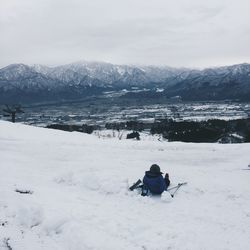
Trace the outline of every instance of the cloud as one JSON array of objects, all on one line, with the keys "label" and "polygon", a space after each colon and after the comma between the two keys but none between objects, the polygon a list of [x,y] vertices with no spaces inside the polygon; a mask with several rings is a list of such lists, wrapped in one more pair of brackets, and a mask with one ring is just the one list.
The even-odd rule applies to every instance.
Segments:
[{"label": "cloud", "polygon": [[249,30],[250,17],[248,13],[250,5],[248,0],[229,1],[225,0],[211,0],[206,2],[198,0],[180,0],[176,1],[164,0],[83,0],[21,0],[0,0],[0,30],[1,34],[0,45],[0,66],[16,62],[54,64],[61,64],[83,59],[107,61],[117,63],[164,64],[172,66],[205,66],[223,63],[227,64],[238,63],[242,60],[250,61],[250,53],[248,47],[250,37]]}]

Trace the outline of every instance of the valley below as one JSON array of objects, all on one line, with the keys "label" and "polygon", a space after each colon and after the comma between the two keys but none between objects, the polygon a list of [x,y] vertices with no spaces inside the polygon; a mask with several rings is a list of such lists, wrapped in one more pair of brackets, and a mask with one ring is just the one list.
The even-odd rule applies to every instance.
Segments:
[{"label": "valley below", "polygon": [[[173,119],[177,121],[202,121],[212,119],[217,119],[228,120],[249,118],[250,114],[250,103],[222,102],[174,102],[162,103],[146,102],[134,101],[123,99],[122,100],[116,97],[107,97],[103,96],[98,98],[89,98],[79,102],[70,102],[54,104],[28,105],[23,106],[25,113],[17,115],[17,121],[26,124],[44,127],[52,123],[65,124],[74,124],[81,125],[83,124],[100,126],[100,128],[104,128],[106,123],[115,123],[130,121],[136,121],[140,122],[151,123],[158,119]],[[4,120],[8,120],[9,118],[0,114],[0,119]]]}]

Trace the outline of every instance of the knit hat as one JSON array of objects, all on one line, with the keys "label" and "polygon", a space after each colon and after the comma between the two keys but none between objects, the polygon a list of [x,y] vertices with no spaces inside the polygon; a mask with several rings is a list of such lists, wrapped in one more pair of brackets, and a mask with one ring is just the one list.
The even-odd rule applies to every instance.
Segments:
[{"label": "knit hat", "polygon": [[160,172],[160,168],[157,164],[153,164],[150,168],[150,172],[156,174],[162,174],[161,170]]}]

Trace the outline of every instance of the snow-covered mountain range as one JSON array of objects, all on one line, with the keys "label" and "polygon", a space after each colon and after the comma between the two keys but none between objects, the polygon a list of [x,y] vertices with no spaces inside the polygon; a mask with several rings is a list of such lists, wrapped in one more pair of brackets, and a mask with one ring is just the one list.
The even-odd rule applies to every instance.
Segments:
[{"label": "snow-covered mountain range", "polygon": [[177,80],[176,84],[166,89],[164,94],[169,97],[176,95],[180,95],[183,99],[190,100],[221,100],[230,99],[235,100],[250,101],[250,64],[241,64],[225,67],[213,68],[207,69],[200,71],[192,71],[183,79],[181,81]]},{"label": "snow-covered mountain range", "polygon": [[[159,96],[172,97],[177,95],[188,100],[212,100],[235,99],[250,100],[250,64],[242,64],[224,67],[212,68],[201,70],[197,70],[182,68],[173,68],[165,66],[143,66],[115,65],[110,63],[81,61],[80,62],[54,67],[50,67],[42,65],[34,65],[30,66],[22,64],[13,64],[0,69],[0,102],[14,101],[17,102],[29,102],[55,100],[76,99],[93,94],[98,94],[108,90],[119,90],[124,88],[129,89],[133,87],[141,89],[147,88],[151,90],[147,94],[158,98]],[[143,97],[143,92],[132,95],[135,98]],[[164,90],[160,94],[156,90],[160,88]]]},{"label": "snow-covered mountain range", "polygon": [[34,65],[32,68],[38,72],[55,79],[65,82],[73,81],[75,83],[79,83],[83,77],[88,76],[93,79],[98,79],[104,84],[101,86],[106,86],[110,84],[112,86],[116,86],[123,85],[127,87],[129,85],[138,85],[138,86],[150,83],[151,82],[157,82],[164,81],[167,77],[172,77],[186,70],[167,67],[141,66],[116,65],[102,62],[92,62],[82,61],[75,63],[69,64],[52,68],[44,66],[38,65]]}]

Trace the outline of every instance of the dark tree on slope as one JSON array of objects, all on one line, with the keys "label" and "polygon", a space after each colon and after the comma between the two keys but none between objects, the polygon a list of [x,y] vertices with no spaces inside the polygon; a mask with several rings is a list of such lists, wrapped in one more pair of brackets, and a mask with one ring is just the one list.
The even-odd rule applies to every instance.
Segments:
[{"label": "dark tree on slope", "polygon": [[127,139],[132,139],[137,138],[135,139],[140,140],[140,136],[139,132],[135,131],[134,131],[131,133],[127,134]]},{"label": "dark tree on slope", "polygon": [[4,116],[10,116],[13,123],[15,123],[16,118],[16,114],[19,113],[24,113],[24,111],[22,110],[20,105],[16,105],[8,106],[10,105],[5,105],[5,106],[4,110],[3,108]]}]

